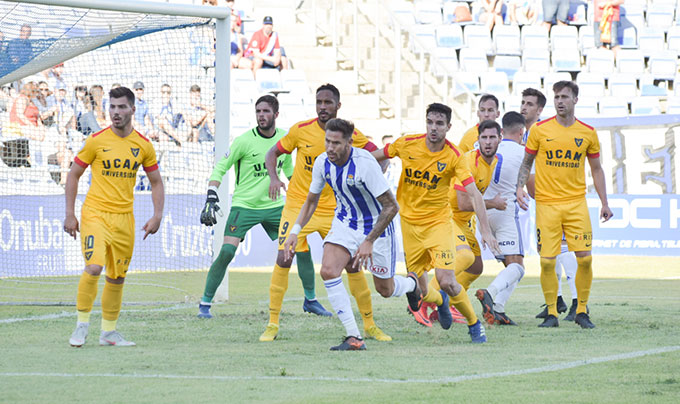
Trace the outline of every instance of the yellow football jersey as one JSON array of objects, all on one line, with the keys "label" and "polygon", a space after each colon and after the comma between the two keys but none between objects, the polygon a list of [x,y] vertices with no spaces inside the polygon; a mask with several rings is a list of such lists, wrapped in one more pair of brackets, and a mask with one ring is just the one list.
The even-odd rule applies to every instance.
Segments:
[{"label": "yellow football jersey", "polygon": [[402,171],[397,191],[397,200],[400,206],[401,219],[412,222],[423,223],[430,223],[451,220],[452,216],[447,194],[455,176],[463,184],[468,184],[474,181],[461,152],[454,145],[447,141],[444,147],[441,151],[434,153],[427,148],[425,134],[404,136],[385,146],[384,151],[386,157],[391,158],[399,155],[402,161]]},{"label": "yellow football jersey", "polygon": [[[312,176],[312,169],[316,158],[325,151],[325,132],[317,123],[318,117],[310,120],[300,122],[292,126],[289,131],[277,144],[279,152],[291,154],[293,150],[297,149],[297,156],[293,174],[286,193],[286,204],[293,203],[289,206],[301,207],[306,199],[310,187]],[[332,213],[336,205],[334,193],[327,184],[321,193],[316,212],[321,213]],[[353,136],[353,147],[362,148],[367,145],[368,139],[359,131],[355,129]]]},{"label": "yellow football jersey", "polygon": [[553,203],[570,201],[585,197],[586,188],[585,179],[585,166],[586,156],[592,158],[599,157],[600,147],[598,137],[595,129],[578,120],[570,127],[561,126],[555,117],[534,124],[531,128],[526,146],[526,153],[536,154],[535,195],[536,202]]},{"label": "yellow football jersey", "polygon": [[109,127],[88,137],[84,146],[73,161],[85,169],[90,164],[92,175],[91,184],[84,205],[103,211],[117,213],[133,212],[133,192],[136,181],[137,172],[140,166],[148,172],[158,169],[155,151],[150,141],[135,130],[125,138],[118,137]]},{"label": "yellow football jersey", "polygon": [[479,135],[478,131],[479,123],[466,131],[461,139],[459,143],[458,148],[462,153],[466,153],[472,150],[477,148],[476,145]]},{"label": "yellow football jersey", "polygon": [[[482,156],[478,149],[465,153],[464,156],[476,186],[482,195],[490,183],[493,173],[498,162],[498,156],[495,155],[490,166]],[[452,210],[455,219],[459,221],[468,221],[474,214],[474,212],[464,211],[459,210],[456,190],[466,192],[465,188],[458,179],[454,179],[454,183],[449,192],[449,200]]]}]

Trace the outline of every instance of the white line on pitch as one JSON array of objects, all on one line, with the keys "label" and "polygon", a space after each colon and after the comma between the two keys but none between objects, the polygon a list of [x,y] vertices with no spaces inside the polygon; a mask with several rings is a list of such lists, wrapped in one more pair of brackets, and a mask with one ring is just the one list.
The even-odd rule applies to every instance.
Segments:
[{"label": "white line on pitch", "polygon": [[4,377],[46,377],[69,378],[94,377],[121,378],[150,379],[214,380],[225,381],[257,380],[306,381],[323,381],[356,383],[357,382],[397,384],[408,383],[457,383],[470,380],[489,379],[501,377],[515,376],[564,370],[589,365],[628,359],[671,352],[680,351],[680,346],[668,346],[642,351],[637,351],[583,360],[559,363],[535,368],[521,369],[498,372],[465,375],[435,379],[405,379],[341,377],[327,377],[319,376],[315,377],[293,376],[257,376],[197,375],[159,374],[140,374],[136,373],[126,374],[104,373],[60,373],[38,372],[14,372],[0,373]]},{"label": "white line on pitch", "polygon": [[[75,317],[77,313],[75,311],[69,312],[63,311],[60,313],[51,314],[36,316],[17,318],[0,319],[0,324],[6,324],[20,322],[42,320],[49,320],[70,317]],[[164,307],[152,309],[125,309],[121,310],[121,313],[139,313],[158,312],[173,311],[195,306],[193,305],[182,304],[169,307]],[[102,313],[98,309],[97,311],[93,311],[93,313]]]}]

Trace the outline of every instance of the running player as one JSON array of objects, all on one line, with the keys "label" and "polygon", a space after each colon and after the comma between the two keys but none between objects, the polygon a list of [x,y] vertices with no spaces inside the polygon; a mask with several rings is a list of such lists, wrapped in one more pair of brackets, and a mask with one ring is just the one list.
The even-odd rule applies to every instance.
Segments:
[{"label": "running player", "polygon": [[491,120],[495,121],[500,116],[499,103],[498,98],[491,94],[484,94],[479,98],[477,114],[479,119],[478,124],[468,129],[464,134],[459,143],[458,148],[460,150],[464,153],[477,148],[478,133],[478,128],[480,123],[486,120]]},{"label": "running player", "polygon": [[516,195],[520,207],[527,208],[527,196],[524,190],[535,158],[536,160],[536,218],[538,251],[541,257],[541,284],[549,314],[539,327],[558,327],[556,302],[558,285],[555,273],[555,258],[560,252],[560,242],[564,233],[570,251],[576,252],[577,272],[575,277],[578,299],[575,322],[583,328],[595,328],[586,310],[592,282],[592,230],[585,195],[585,160],[587,155],[595,187],[602,204],[600,218],[607,222],[612,216],[612,211],[608,206],[604,174],[599,158],[600,147],[596,131],[591,127],[576,119],[574,115],[575,106],[578,100],[578,86],[572,81],[559,81],[553,85],[556,116],[540,122],[531,128],[518,178]]},{"label": "running player", "polygon": [[[132,118],[135,112],[135,96],[129,88],[120,87],[110,90],[109,112],[112,122],[111,126],[88,137],[83,148],[76,157],[67,178],[65,193],[66,197],[66,212],[63,230],[76,239],[76,232],[81,231],[82,250],[86,265],[79,282],[77,296],[77,325],[69,340],[70,346],[81,347],[87,338],[92,305],[97,294],[98,278],[106,266],[106,278],[101,299],[102,313],[101,332],[98,344],[105,346],[135,346],[134,342],[126,340],[116,329],[122,303],[123,286],[134,248],[135,224],[133,212],[134,190],[137,172],[140,166],[144,169],[152,188],[151,192],[154,214],[143,226],[144,238],[157,232],[161,222],[164,202],[164,189],[156,158],[155,150],[150,142],[132,127]],[[78,187],[78,181],[89,165],[91,165],[91,184],[81,211],[81,228],[75,214],[75,203]]]},{"label": "running player", "polygon": [[[236,186],[232,199],[231,209],[224,232],[224,242],[217,258],[212,264],[207,276],[204,293],[200,303],[198,317],[203,318],[211,318],[211,303],[217,289],[224,277],[228,265],[234,258],[238,245],[252,227],[260,224],[272,240],[277,240],[280,219],[284,203],[283,197],[273,200],[268,197],[269,181],[264,160],[266,152],[285,135],[285,131],[276,128],[279,105],[277,98],[271,95],[264,95],[257,100],[255,107],[257,126],[234,139],[229,151],[216,165],[210,178],[207,200],[201,214],[201,223],[207,226],[213,226],[217,221],[216,214],[219,210],[217,190],[225,173],[236,164]],[[305,292],[304,309],[320,315],[331,315],[315,298],[313,270],[309,273],[299,270]],[[291,155],[284,155],[277,159],[276,166],[277,175],[282,169],[286,177],[290,178],[293,171]]]},{"label": "running player", "polygon": [[[437,304],[440,323],[444,329],[450,328],[452,321],[449,305],[449,298],[467,320],[472,341],[478,343],[486,342],[485,329],[476,316],[465,289],[457,281],[454,275],[455,241],[455,228],[447,195],[453,179],[457,178],[471,195],[475,213],[480,217],[480,228],[484,242],[497,252],[496,241],[490,233],[483,201],[460,151],[444,138],[451,127],[451,109],[446,105],[435,103],[428,106],[426,113],[427,133],[422,135],[410,135],[402,137],[372,154],[379,160],[399,156],[402,161],[402,172],[397,194],[397,199],[401,208],[401,227],[407,268],[419,277],[419,284],[424,295],[423,300]],[[435,267],[435,276],[442,290],[427,287],[427,272]]]},{"label": "running player", "polygon": [[396,237],[392,220],[398,211],[399,207],[378,164],[371,154],[365,150],[352,147],[353,123],[340,119],[332,119],[326,123],[326,152],[321,154],[314,163],[309,193],[297,219],[284,245],[284,253],[288,259],[294,254],[298,234],[310,220],[318,204],[321,193],[327,183],[333,189],[337,202],[331,229],[325,239],[321,273],[332,307],[345,327],[347,336],[340,345],[332,347],[331,350],[365,350],[365,345],[358,329],[347,292],[342,281],[342,272],[344,268],[349,273],[360,272],[363,267],[372,273],[376,290],[384,297],[407,295],[410,305],[418,309],[421,297],[416,275],[410,272],[408,278],[395,274],[396,256]]},{"label": "running player", "polygon": [[[297,123],[289,130],[288,134],[281,139],[268,151],[265,160],[270,180],[269,197],[275,200],[285,186],[278,176],[274,168],[276,159],[283,154],[289,154],[297,150],[296,162],[293,174],[286,196],[286,202],[282,213],[279,230],[279,250],[270,285],[270,293],[269,322],[264,332],[260,337],[260,341],[272,341],[276,338],[279,328],[279,317],[284,295],[288,286],[288,275],[293,257],[286,258],[283,253],[283,246],[306,198],[312,178],[312,170],[315,159],[325,151],[325,125],[330,119],[335,118],[340,107],[340,94],[337,88],[331,84],[325,84],[316,89],[316,118]],[[297,237],[296,255],[300,266],[300,257],[309,254],[306,236],[317,231],[324,239],[332,225],[336,202],[330,187],[326,187],[321,193],[318,206],[313,217]],[[366,278],[362,272],[348,273],[349,286],[362,315],[366,335],[382,341],[389,341],[392,339],[376,326],[373,317],[371,295]],[[377,149],[360,131],[354,130],[353,144],[371,151]],[[309,270],[313,272],[313,264]]]}]

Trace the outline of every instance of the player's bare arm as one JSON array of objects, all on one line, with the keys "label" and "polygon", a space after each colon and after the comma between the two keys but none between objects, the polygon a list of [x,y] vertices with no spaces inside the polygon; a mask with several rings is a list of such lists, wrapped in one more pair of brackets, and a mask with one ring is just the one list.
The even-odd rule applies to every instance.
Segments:
[{"label": "player's bare arm", "polygon": [[75,215],[75,201],[77,194],[79,180],[86,169],[78,164],[72,164],[71,168],[68,174],[65,189],[66,207],[64,225],[64,231],[75,239],[76,239],[76,234],[79,230],[79,225],[78,220]]},{"label": "player's bare arm", "polygon": [[370,153],[375,157],[378,162],[382,162],[388,159],[385,154],[384,148],[380,148],[382,149],[375,150]]},{"label": "player's bare arm", "polygon": [[373,246],[374,241],[382,234],[399,211],[399,206],[392,192],[388,190],[376,198],[381,205],[382,209],[371,232],[366,237],[359,247],[353,261],[352,267],[357,268],[373,264],[372,258]]},{"label": "player's bare arm", "polygon": [[145,230],[144,239],[150,234],[154,234],[158,231],[162,219],[164,204],[164,187],[161,175],[159,170],[155,170],[150,172],[146,172],[151,186],[152,201],[154,210],[153,216],[147,221],[143,227],[143,230]]},{"label": "player's bare arm", "polygon": [[[457,195],[458,207],[460,211],[470,212],[474,211],[474,206],[470,197],[467,193],[459,190],[456,190]],[[484,199],[484,202],[486,209],[490,209],[505,210],[507,206],[507,202],[505,198],[504,199],[499,192],[494,198],[490,199]]]},{"label": "player's bare arm", "polygon": [[275,144],[265,155],[265,163],[270,180],[269,193],[269,197],[273,200],[278,199],[281,193],[281,189],[286,190],[286,186],[280,179],[276,170],[276,164],[278,157],[283,154]]},{"label": "player's bare arm", "polygon": [[519,170],[518,178],[516,195],[518,204],[523,210],[527,210],[529,206],[528,201],[527,193],[525,192],[524,188],[528,181],[531,174],[531,169],[536,155],[525,152],[525,155]]},{"label": "player's bare arm", "polygon": [[310,192],[307,197],[293,226],[285,242],[283,250],[285,260],[291,260],[295,252],[295,248],[297,244],[297,235],[304,226],[308,223],[317,207],[319,201],[320,195]]},{"label": "player's bare arm", "polygon": [[606,191],[606,185],[604,173],[599,157],[588,157],[588,161],[590,166],[594,184],[597,193],[601,201],[602,206],[600,213],[600,218],[605,222],[613,217],[613,213],[609,207]]},{"label": "player's bare arm", "polygon": [[473,182],[466,185],[465,188],[471,199],[474,207],[474,211],[477,217],[480,228],[480,232],[482,237],[482,244],[491,249],[494,254],[500,255],[501,253],[496,240],[494,236],[492,235],[488,221],[485,204],[481,194]]}]

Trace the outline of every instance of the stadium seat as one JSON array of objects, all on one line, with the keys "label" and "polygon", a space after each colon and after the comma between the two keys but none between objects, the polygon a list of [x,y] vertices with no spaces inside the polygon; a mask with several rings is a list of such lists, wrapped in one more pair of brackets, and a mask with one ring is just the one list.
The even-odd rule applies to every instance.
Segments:
[{"label": "stadium seat", "polygon": [[576,81],[579,87],[579,98],[586,97],[590,97],[594,98],[603,97],[605,92],[605,77],[600,73],[582,72],[578,74]]},{"label": "stadium seat", "polygon": [[[480,92],[480,88],[479,77],[477,73],[473,72],[461,72],[463,71],[455,73],[455,78],[457,82],[455,94],[463,93],[469,91],[476,94]],[[465,89],[460,86],[465,86]]]},{"label": "stadium seat", "polygon": [[[521,96],[513,95],[515,96],[511,95],[506,98],[504,102],[504,111],[507,112],[513,111],[518,112],[520,112],[521,108]],[[520,93],[521,95],[521,90]]]},{"label": "stadium seat", "polygon": [[579,48],[582,54],[586,57],[591,50],[595,49],[593,27],[590,25],[587,25],[579,27]]},{"label": "stadium seat", "polygon": [[569,81],[572,79],[570,74],[565,72],[553,72],[545,75],[544,83],[545,94],[550,104],[553,96],[554,95],[552,90],[553,84],[559,81]]},{"label": "stadium seat", "polygon": [[451,48],[445,47],[439,47],[435,49],[434,54],[437,60],[443,64],[443,67],[438,63],[433,63],[433,71],[436,76],[441,77],[445,74],[444,68],[450,72],[454,72],[458,71],[459,67],[457,56],[455,50]]},{"label": "stadium seat", "polygon": [[667,99],[666,108],[666,114],[680,115],[680,97],[677,97],[673,96],[675,97],[670,97]]},{"label": "stadium seat", "polygon": [[448,48],[459,49],[464,46],[463,33],[462,28],[458,25],[441,25],[436,27],[435,32],[436,42],[438,47],[443,47]]},{"label": "stadium seat", "polygon": [[611,96],[613,97],[604,97],[599,100],[599,110],[600,116],[607,117],[625,117],[629,115],[628,107],[628,103],[624,100],[618,97]]},{"label": "stadium seat", "polygon": [[281,106],[292,106],[294,107],[303,106],[303,101],[302,97],[298,94],[294,93],[282,93],[277,95],[277,98]]},{"label": "stadium seat", "polygon": [[680,55],[680,26],[676,25],[670,27],[667,36],[667,46],[668,50],[673,50],[676,54]]},{"label": "stadium seat", "polygon": [[552,51],[552,65],[554,71],[573,72],[577,72],[581,70],[581,65],[580,54],[578,49],[560,49],[557,51]]},{"label": "stadium seat", "polygon": [[637,95],[637,84],[635,75],[627,73],[615,73],[610,76],[608,84],[611,97],[616,97],[627,102],[638,96]]},{"label": "stadium seat", "polygon": [[409,27],[417,22],[415,20],[414,3],[403,0],[392,0],[389,4],[389,8],[394,14],[399,24],[405,27]]},{"label": "stadium seat", "polygon": [[493,42],[496,55],[504,55],[521,56],[521,45],[520,30],[518,26],[514,25],[496,25],[493,30]]},{"label": "stadium seat", "polygon": [[586,1],[572,0],[569,3],[568,17],[570,25],[581,26],[588,25],[587,14],[587,5]]},{"label": "stadium seat", "polygon": [[649,62],[650,72],[655,80],[674,80],[677,70],[677,62],[678,56],[675,51],[661,51],[655,53],[650,57]]},{"label": "stadium seat", "polygon": [[304,71],[300,69],[285,69],[281,71],[281,77],[282,83],[284,88],[288,90],[292,93],[303,94],[308,94],[310,91],[309,85]]},{"label": "stadium seat", "polygon": [[464,48],[460,50],[460,66],[463,71],[473,72],[478,75],[489,70],[489,66],[487,57],[486,53],[483,49],[479,48]]},{"label": "stadium seat", "polygon": [[647,25],[666,31],[673,25],[676,5],[674,1],[673,4],[653,1],[648,4],[646,15]]},{"label": "stadium seat", "polygon": [[644,27],[638,31],[638,40],[639,48],[645,57],[650,57],[654,53],[665,49],[665,35],[663,29],[652,27]]},{"label": "stadium seat", "polygon": [[521,68],[521,60],[519,56],[515,56],[499,55],[494,58],[493,66],[495,71],[500,72],[504,72],[507,76],[509,80],[513,80],[515,75]]},{"label": "stadium seat", "polygon": [[567,26],[553,25],[550,30],[550,39],[551,49],[553,52],[558,49],[561,50],[578,50],[578,31],[576,27],[572,26]]},{"label": "stadium seat", "polygon": [[575,116],[580,119],[583,118],[592,118],[598,116],[598,99],[596,98],[580,96],[579,94],[578,101],[575,107]]},{"label": "stadium seat", "polygon": [[619,36],[621,47],[623,49],[634,49],[638,48],[638,32],[636,27],[631,24],[624,25],[624,23],[621,23],[621,32]]},{"label": "stadium seat", "polygon": [[638,97],[633,99],[631,103],[631,115],[657,115],[661,114],[661,110],[660,105],[658,98],[654,97]]},{"label": "stadium seat", "polygon": [[652,96],[657,97],[663,97],[667,96],[667,91],[666,82],[660,83],[656,83],[653,76],[649,73],[645,73],[639,77],[640,97],[648,97]]},{"label": "stadium seat", "polygon": [[535,49],[548,50],[550,49],[548,31],[546,28],[540,25],[526,25],[522,27],[521,34],[521,41],[522,49]]},{"label": "stadium seat", "polygon": [[275,90],[279,90],[283,89],[280,72],[275,69],[257,69],[256,72],[256,82],[260,90],[264,92]]},{"label": "stadium seat", "polygon": [[673,95],[677,97],[680,97],[680,74],[676,74],[676,76],[674,82],[674,88]]},{"label": "stadium seat", "polygon": [[488,72],[480,76],[481,82],[481,92],[484,93],[493,94],[500,99],[504,99],[509,93],[509,85],[508,78],[505,72]]},{"label": "stadium seat", "polygon": [[[415,25],[410,28],[409,35],[409,48],[412,52],[416,53],[420,53],[421,44],[424,48],[423,51],[428,52],[432,51],[436,48],[435,27],[434,25]],[[418,39],[419,44],[418,46],[414,40],[413,41],[414,37]]]},{"label": "stadium seat", "polygon": [[530,72],[519,72],[515,74],[512,85],[513,87],[512,95],[520,95],[523,90],[527,88],[541,89],[541,81],[539,76],[534,73]]},{"label": "stadium seat", "polygon": [[414,4],[414,14],[416,22],[420,24],[432,24],[437,25],[442,24],[442,20],[441,3],[439,0],[417,0]]},{"label": "stadium seat", "polygon": [[464,29],[464,38],[466,47],[470,48],[481,49],[488,55],[494,55],[493,45],[490,33],[487,27],[483,25],[467,25]]},{"label": "stadium seat", "polygon": [[536,74],[541,77],[551,70],[550,61],[550,54],[549,50],[535,49],[528,48],[523,50],[522,61],[522,67],[525,72],[531,72]]},{"label": "stadium seat", "polygon": [[614,52],[608,49],[592,49],[589,53],[586,60],[587,68],[589,72],[600,73],[607,77],[614,72]]},{"label": "stadium seat", "polygon": [[645,63],[642,51],[630,49],[622,49],[618,51],[616,59],[617,71],[620,73],[627,73],[639,75],[645,72]]}]

